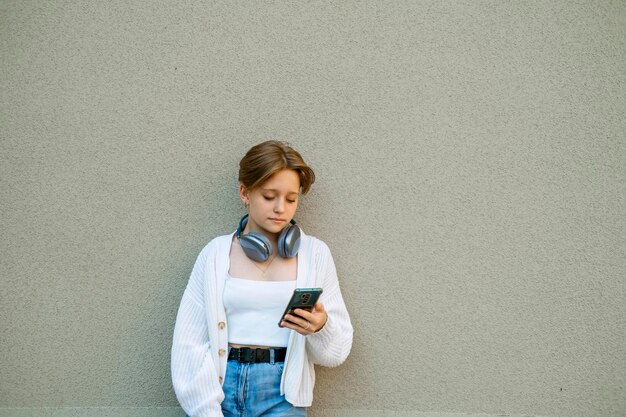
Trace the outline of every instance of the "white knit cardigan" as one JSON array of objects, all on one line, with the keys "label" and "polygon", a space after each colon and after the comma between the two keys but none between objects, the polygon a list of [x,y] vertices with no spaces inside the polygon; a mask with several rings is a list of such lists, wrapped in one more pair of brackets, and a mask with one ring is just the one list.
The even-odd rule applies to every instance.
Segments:
[{"label": "white knit cardigan", "polygon": [[[226,316],[222,296],[230,261],[229,257],[230,247],[234,234],[228,234],[214,239],[200,252],[183,295],[176,319],[171,356],[171,368],[174,391],[181,406],[190,417],[222,417],[221,404],[224,398],[222,386],[226,371],[228,347],[228,334]],[[329,317],[326,325],[318,332],[305,337],[291,330],[281,385],[281,392],[292,405],[302,407],[311,406],[315,379],[314,364],[331,367],[341,364],[347,357],[351,349],[353,330],[341,293],[332,256],[326,244],[320,240],[302,233],[297,265],[297,287],[320,287],[324,289],[321,300]]]}]

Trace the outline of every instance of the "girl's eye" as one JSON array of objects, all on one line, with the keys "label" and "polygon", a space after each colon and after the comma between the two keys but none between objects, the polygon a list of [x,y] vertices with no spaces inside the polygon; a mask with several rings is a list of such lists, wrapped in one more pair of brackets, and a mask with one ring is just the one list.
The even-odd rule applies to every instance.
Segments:
[{"label": "girl's eye", "polygon": [[[275,199],[275,196],[269,195],[263,195],[263,198],[268,201]],[[286,199],[286,202],[292,204],[297,202],[297,200],[295,199]]]}]

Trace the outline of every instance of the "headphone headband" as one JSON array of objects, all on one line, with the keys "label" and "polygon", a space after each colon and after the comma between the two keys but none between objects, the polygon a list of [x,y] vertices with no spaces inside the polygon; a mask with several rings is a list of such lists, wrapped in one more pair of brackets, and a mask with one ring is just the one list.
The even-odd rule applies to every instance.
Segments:
[{"label": "headphone headband", "polygon": [[[243,231],[245,228],[247,224],[249,216],[249,214],[245,214],[241,219],[239,223],[238,227],[236,231],[236,236],[239,240],[241,238]],[[291,224],[292,226],[297,224],[295,220],[291,218],[290,222],[290,226]]]}]

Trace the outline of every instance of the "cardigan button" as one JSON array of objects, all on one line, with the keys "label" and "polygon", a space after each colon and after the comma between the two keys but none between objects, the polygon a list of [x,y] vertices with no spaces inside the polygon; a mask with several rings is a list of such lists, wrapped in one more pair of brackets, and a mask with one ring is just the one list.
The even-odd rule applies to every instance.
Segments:
[{"label": "cardigan button", "polygon": [[226,325],[225,322],[222,321],[218,323],[218,327],[221,331],[222,330],[224,329]]},{"label": "cardigan button", "polygon": [[218,378],[220,383],[224,382],[223,381],[223,377],[222,376],[218,376],[220,377]]},{"label": "cardigan button", "polygon": [[218,353],[220,357],[221,356],[224,356],[226,352],[226,350],[224,349],[219,349]]}]

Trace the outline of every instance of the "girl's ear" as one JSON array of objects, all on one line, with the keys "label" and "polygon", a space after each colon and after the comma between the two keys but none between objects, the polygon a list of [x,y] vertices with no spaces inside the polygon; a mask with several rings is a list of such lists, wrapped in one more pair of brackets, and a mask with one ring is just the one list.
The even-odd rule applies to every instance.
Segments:
[{"label": "girl's ear", "polygon": [[248,191],[246,187],[242,184],[240,182],[240,189],[239,187],[240,197],[245,207],[246,206],[247,207],[249,201],[248,198]]}]

